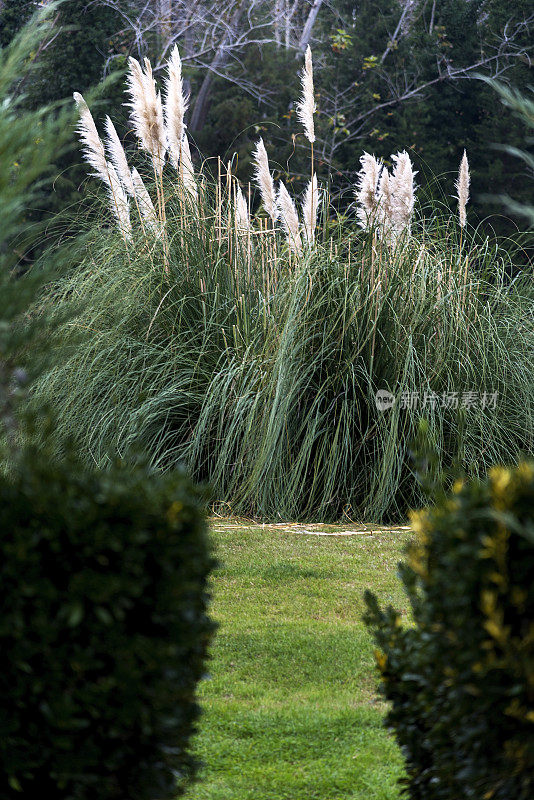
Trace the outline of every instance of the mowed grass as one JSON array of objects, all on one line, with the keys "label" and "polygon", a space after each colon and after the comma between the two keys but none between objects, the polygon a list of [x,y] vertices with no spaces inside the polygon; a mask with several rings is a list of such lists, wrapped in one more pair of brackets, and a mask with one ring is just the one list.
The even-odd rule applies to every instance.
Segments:
[{"label": "mowed grass", "polygon": [[[219,624],[213,648],[208,679],[201,683],[200,698],[204,710],[194,748],[205,763],[198,782],[187,794],[188,800],[389,800],[400,798],[396,782],[402,773],[402,762],[397,745],[382,725],[386,707],[377,694],[372,641],[361,620],[364,588],[371,588],[385,601],[407,614],[407,603],[395,570],[410,531],[349,525],[329,526],[267,526],[214,522],[212,526],[214,546],[220,565],[214,575],[212,614]],[[316,536],[315,532],[359,531],[355,535]]]}]

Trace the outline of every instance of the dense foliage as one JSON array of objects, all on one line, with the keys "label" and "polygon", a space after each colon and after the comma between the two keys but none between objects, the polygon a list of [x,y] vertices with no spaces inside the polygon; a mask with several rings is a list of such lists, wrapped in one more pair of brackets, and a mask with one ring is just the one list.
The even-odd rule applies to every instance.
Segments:
[{"label": "dense foliage", "polygon": [[2,302],[0,309],[0,366],[8,367],[15,348],[15,341],[28,343],[37,326],[37,321],[25,317],[22,326],[13,324],[17,318],[21,318],[38,292],[38,288],[59,273],[69,255],[56,249],[33,270],[28,269],[29,264],[20,256],[44,238],[45,224],[29,224],[27,210],[37,203],[44,187],[49,188],[55,176],[54,160],[65,153],[70,145],[72,150],[72,130],[74,115],[71,108],[64,108],[53,113],[45,106],[32,110],[24,106],[22,93],[16,91],[27,76],[29,54],[35,50],[50,27],[44,13],[29,27],[23,29],[11,44],[0,51],[0,205],[2,212],[0,231],[0,282]]},{"label": "dense foliage", "polygon": [[[121,38],[117,34],[119,18],[116,12],[84,0],[66,0],[49,8],[51,12],[44,19],[40,34],[31,51],[26,55],[24,68],[12,88],[12,97],[17,99],[18,113],[39,110],[65,101],[72,109],[72,92],[84,91],[97,84],[104,78],[108,61],[113,51],[115,56],[107,71],[120,70],[122,65]],[[85,175],[75,151],[56,149],[52,162],[47,164],[50,180],[25,208],[25,220],[32,225],[43,223],[40,242],[25,254],[24,261],[32,261],[41,252],[46,241],[57,238],[66,231],[73,232],[73,209],[80,198],[80,190],[83,186]],[[6,47],[35,10],[37,4],[28,0],[9,0],[0,7],[0,44]],[[117,103],[116,85],[110,82],[100,90],[100,105],[103,112],[109,112]],[[34,138],[38,143],[42,140],[38,128],[33,128]],[[63,212],[63,219],[54,219],[54,214]]]},{"label": "dense foliage", "polygon": [[[335,194],[347,192],[340,200],[342,207],[353,199],[347,191],[359,169],[358,158],[363,149],[386,158],[397,149],[408,147],[419,171],[419,182],[436,194],[435,177],[449,172],[466,147],[472,167],[475,211],[478,221],[493,213],[491,224],[496,230],[509,233],[515,227],[506,221],[498,204],[488,204],[488,196],[502,190],[523,201],[529,197],[530,179],[510,155],[495,150],[494,143],[504,142],[518,146],[523,143],[524,128],[494,97],[491,89],[476,77],[495,73],[506,67],[505,79],[521,87],[531,81],[531,60],[528,55],[519,56],[522,46],[529,52],[529,32],[523,32],[514,44],[518,57],[508,60],[498,53],[504,30],[510,37],[519,21],[533,13],[530,0],[520,0],[512,5],[504,0],[444,0],[414,4],[404,26],[397,28],[405,4],[394,0],[337,0],[322,6],[311,39],[316,66],[316,87],[320,113],[317,151],[320,177],[330,182]],[[193,133],[203,155],[220,155],[226,159],[239,151],[239,176],[246,182],[250,177],[249,154],[259,126],[271,156],[283,175],[289,167],[300,187],[307,176],[300,138],[288,147],[287,127],[296,113],[291,99],[296,97],[295,52],[270,44],[259,47],[249,46],[240,59],[230,60],[224,69],[230,80],[220,77],[214,80],[204,126]],[[261,87],[259,100],[242,89],[240,80]],[[196,71],[191,74],[194,95],[204,75]],[[470,68],[464,76],[447,78],[463,68]]]},{"label": "dense foliage", "polygon": [[493,468],[486,480],[455,484],[453,492],[433,507],[411,516],[417,536],[400,571],[413,609],[414,627],[403,628],[398,613],[390,607],[382,611],[375,596],[367,592],[367,622],[372,626],[378,647],[376,654],[384,694],[392,704],[386,721],[394,730],[406,760],[405,792],[414,800],[456,800],[461,797],[527,800],[534,794],[534,512],[534,463],[524,462],[515,469]]},{"label": "dense foliage", "polygon": [[28,0],[3,0],[0,9],[0,47],[4,48],[9,45],[15,36],[31,18],[34,8],[34,4]]},{"label": "dense foliage", "polygon": [[63,798],[172,798],[196,768],[187,746],[198,711],[195,701],[195,687],[203,672],[206,649],[212,627],[206,616],[206,579],[211,563],[197,494],[183,475],[158,476],[142,467],[123,469],[116,467],[104,474],[85,471],[74,461],[55,462],[30,451],[23,456],[13,477],[0,479],[1,568],[2,598],[0,641],[3,653],[9,653],[1,678],[2,709],[1,764],[4,797],[48,795]]}]

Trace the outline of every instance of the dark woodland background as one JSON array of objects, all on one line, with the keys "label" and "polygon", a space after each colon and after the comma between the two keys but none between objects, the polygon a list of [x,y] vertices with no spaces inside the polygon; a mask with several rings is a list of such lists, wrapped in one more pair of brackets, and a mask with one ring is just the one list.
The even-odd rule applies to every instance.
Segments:
[{"label": "dark woodland background", "polygon": [[[234,170],[244,183],[251,179],[250,153],[259,135],[264,137],[272,164],[300,191],[307,174],[307,154],[295,113],[303,51],[308,42],[313,49],[318,110],[318,141],[316,147],[320,179],[328,185],[339,210],[347,209],[363,149],[387,159],[399,149],[408,149],[419,172],[420,200],[428,196],[451,203],[454,178],[464,147],[468,152],[472,173],[472,202],[469,221],[504,235],[512,235],[524,223],[503,213],[500,202],[491,196],[507,194],[519,201],[530,200],[532,182],[524,164],[496,145],[525,147],[525,126],[506,108],[483,77],[496,78],[524,91],[533,79],[532,34],[534,7],[532,0],[296,0],[220,0],[216,2],[157,0],[148,4],[137,0],[67,0],[59,5],[46,37],[32,56],[33,69],[17,88],[30,108],[71,98],[73,91],[86,92],[108,75],[115,75],[93,102],[97,120],[110,113],[128,140],[127,113],[122,92],[122,79],[128,56],[147,57],[161,66],[176,41],[181,51],[190,98],[189,133],[196,146],[195,160],[233,158]],[[75,147],[57,162],[52,192],[48,186],[34,215],[74,209],[86,184],[86,171]],[[21,0],[0,0],[0,45],[6,45],[40,4]]]}]

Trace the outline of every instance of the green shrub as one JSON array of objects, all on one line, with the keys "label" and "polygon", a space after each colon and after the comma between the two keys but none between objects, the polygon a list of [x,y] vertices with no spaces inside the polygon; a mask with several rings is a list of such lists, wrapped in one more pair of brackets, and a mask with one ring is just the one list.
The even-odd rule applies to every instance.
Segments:
[{"label": "green shrub", "polygon": [[418,538],[409,547],[407,564],[401,565],[401,574],[413,608],[414,627],[402,628],[399,615],[391,607],[381,610],[374,595],[367,593],[367,621],[373,628],[378,647],[376,658],[382,677],[381,689],[392,705],[386,723],[393,728],[406,759],[407,777],[404,781],[408,797],[419,800],[455,800],[469,798],[500,800],[527,800],[534,795],[534,464],[525,462],[515,469],[493,468],[487,480],[464,483],[458,479],[451,493],[429,509],[411,516]]},{"label": "green shrub", "polygon": [[0,477],[0,571],[2,590],[0,645],[6,658],[1,675],[0,759],[2,776],[1,798],[47,796],[57,798],[148,799],[176,797],[188,779],[195,775],[196,763],[187,746],[198,714],[194,689],[202,675],[212,624],[206,616],[206,581],[211,565],[199,493],[181,473],[155,474],[142,465],[126,469],[119,464],[105,473],[84,470],[69,457],[58,463],[31,451],[21,457],[19,467],[11,478]]}]

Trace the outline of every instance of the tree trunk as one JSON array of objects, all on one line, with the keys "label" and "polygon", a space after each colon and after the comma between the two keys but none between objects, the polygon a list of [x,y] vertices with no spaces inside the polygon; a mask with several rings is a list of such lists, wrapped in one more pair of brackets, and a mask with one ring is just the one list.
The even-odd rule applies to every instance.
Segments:
[{"label": "tree trunk", "polygon": [[219,45],[198,93],[192,113],[189,125],[191,131],[197,131],[201,129],[205,122],[209,106],[211,89],[214,77],[226,60],[227,56],[226,47],[231,41],[235,34],[236,29],[247,6],[246,0],[241,0],[235,9],[234,13],[228,26],[222,35],[222,39]]},{"label": "tree trunk", "polygon": [[172,0],[158,0],[157,4],[158,24],[158,31],[161,43],[161,50],[165,50],[168,43],[171,37],[172,31]]},{"label": "tree trunk", "polygon": [[299,43],[299,49],[301,52],[305,51],[310,41],[312,30],[317,18],[319,12],[324,0],[314,0],[313,4],[303,29]]},{"label": "tree trunk", "polygon": [[435,16],[436,4],[436,0],[433,0],[431,15],[431,18],[429,28],[429,33],[431,34],[433,33]]},{"label": "tree trunk", "polygon": [[276,0],[275,5],[274,30],[275,39],[277,47],[280,47],[281,43],[281,24],[283,16],[283,8],[285,4],[283,0]]}]

